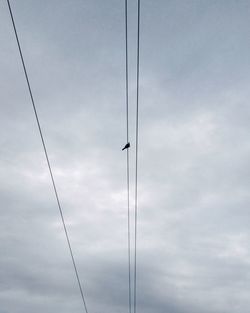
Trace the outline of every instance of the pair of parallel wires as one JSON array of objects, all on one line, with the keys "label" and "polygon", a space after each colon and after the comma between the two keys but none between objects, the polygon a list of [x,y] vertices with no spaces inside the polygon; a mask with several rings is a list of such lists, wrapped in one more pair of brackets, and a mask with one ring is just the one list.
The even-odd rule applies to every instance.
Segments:
[{"label": "pair of parallel wires", "polygon": [[[135,185],[134,220],[134,248],[133,289],[133,313],[136,313],[137,305],[137,230],[138,208],[138,162],[139,130],[139,91],[140,49],[140,0],[137,0],[137,30],[136,73],[136,101],[135,134]],[[129,292],[128,296],[129,308],[129,313],[132,313],[132,282],[131,275],[132,277],[131,260],[131,237],[130,214],[130,168],[129,149],[127,149],[127,214],[128,252],[128,286]],[[130,141],[129,136],[129,82],[128,59],[128,0],[125,0],[125,66],[126,106],[126,128],[127,144]]]},{"label": "pair of parallel wires", "polygon": [[[8,7],[17,44],[26,81],[34,113],[46,160],[53,188],[63,227],[73,266],[82,301],[84,310],[87,313],[88,311],[82,284],[80,280],[79,275],[74,256],[63,213],[51,165],[39,118],[30,83],[23,55],[19,38],[17,31],[15,22],[11,7],[10,0],[6,0]],[[133,284],[134,284],[133,303],[134,313],[136,313],[137,280],[137,222],[138,200],[138,147],[139,115],[139,77],[140,43],[140,0],[137,0],[137,54],[136,77],[136,126],[135,159],[135,201],[134,206],[135,212],[134,219],[135,223],[134,234],[134,275]],[[128,260],[129,292],[129,313],[132,313],[131,268],[131,244],[130,221],[130,198],[129,153],[129,149],[127,149],[127,193],[128,203],[127,201],[128,209]],[[128,1],[125,0],[125,38],[126,52],[125,50],[126,58],[126,118],[127,142],[129,142],[129,98],[128,75]]]}]

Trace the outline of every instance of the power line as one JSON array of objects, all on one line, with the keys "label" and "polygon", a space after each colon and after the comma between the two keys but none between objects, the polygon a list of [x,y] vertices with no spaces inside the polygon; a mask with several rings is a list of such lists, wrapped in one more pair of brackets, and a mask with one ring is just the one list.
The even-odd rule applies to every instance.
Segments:
[{"label": "power line", "polygon": [[139,79],[140,57],[140,0],[138,0],[138,4],[137,27],[137,68],[136,89],[136,132],[135,165],[135,229],[134,234],[135,238],[134,265],[134,313],[136,313],[137,297],[137,226],[138,204],[138,149],[139,141],[138,143],[139,131]]},{"label": "power line", "polygon": [[84,295],[82,286],[80,281],[78,272],[70,241],[65,222],[57,190],[49,158],[47,150],[42,131],[39,119],[32,92],[26,68],[20,43],[15,24],[14,18],[12,12],[11,6],[9,0],[7,0],[7,2],[12,23],[16,39],[21,60],[26,80],[31,100],[39,132],[41,138],[42,144],[46,159],[54,191],[63,226],[67,242],[71,257],[75,273],[79,288],[85,311],[88,313],[87,307]]},{"label": "power line", "polygon": [[[127,149],[127,218],[128,248],[128,284],[129,292],[128,296],[129,306],[129,313],[131,313],[132,306],[131,303],[131,245],[130,224],[130,175],[129,166],[130,168],[129,159],[129,149]],[[128,75],[128,4],[127,0],[125,0],[125,70],[126,95],[126,124],[127,140],[127,144],[129,141],[129,96]]]}]

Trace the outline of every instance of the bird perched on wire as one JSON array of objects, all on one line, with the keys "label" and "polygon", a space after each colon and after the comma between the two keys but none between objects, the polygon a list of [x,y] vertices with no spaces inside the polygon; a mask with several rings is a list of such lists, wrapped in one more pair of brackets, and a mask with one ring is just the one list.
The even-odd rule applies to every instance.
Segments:
[{"label": "bird perched on wire", "polygon": [[130,147],[130,143],[129,142],[123,147],[122,151],[129,148]]}]

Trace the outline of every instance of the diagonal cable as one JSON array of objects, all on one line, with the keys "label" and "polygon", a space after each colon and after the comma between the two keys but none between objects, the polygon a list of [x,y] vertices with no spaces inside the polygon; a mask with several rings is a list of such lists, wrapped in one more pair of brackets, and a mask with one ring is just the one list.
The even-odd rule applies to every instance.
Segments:
[{"label": "diagonal cable", "polygon": [[[130,223],[130,175],[129,166],[130,168],[129,161],[129,149],[127,149],[127,229],[128,239],[127,237],[128,245],[128,286],[129,292],[128,296],[129,308],[129,313],[131,313],[132,306],[131,303],[131,244]],[[125,72],[126,104],[126,126],[127,144],[129,141],[129,96],[128,75],[128,2],[129,1],[125,0]]]},{"label": "diagonal cable", "polygon": [[85,312],[88,313],[87,307],[83,291],[83,288],[81,284],[75,260],[70,241],[65,222],[57,190],[49,158],[47,150],[42,131],[38,115],[31,88],[23,56],[20,43],[15,24],[14,18],[12,12],[11,6],[9,0],[7,0],[9,11],[11,18],[14,31],[16,39],[21,60],[28,88],[32,104],[34,113],[42,143],[43,148],[45,155],[52,183],[57,203],[61,218],[67,242],[71,257],[76,277],[84,308]]},{"label": "diagonal cable", "polygon": [[134,255],[134,313],[136,313],[137,297],[137,226],[138,204],[138,151],[139,141],[138,143],[139,135],[139,79],[140,57],[140,0],[138,0],[137,5],[138,3],[137,22],[137,67],[136,72],[137,70],[136,87],[136,132],[135,165],[135,222],[134,237],[135,243],[134,250],[135,248]]}]

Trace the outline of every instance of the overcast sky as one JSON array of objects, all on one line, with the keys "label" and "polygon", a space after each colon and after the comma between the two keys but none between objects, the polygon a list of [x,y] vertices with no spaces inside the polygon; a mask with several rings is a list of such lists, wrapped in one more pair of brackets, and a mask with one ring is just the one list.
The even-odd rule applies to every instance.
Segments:
[{"label": "overcast sky", "polygon": [[[250,144],[249,140],[250,128],[250,2],[246,0],[188,0],[141,0],[141,60],[139,156],[138,275],[138,312],[151,313],[248,313],[250,305]],[[124,0],[21,0],[11,0],[12,7],[34,96],[64,212],[81,280],[83,284],[89,313],[128,312],[126,177],[126,154],[120,150],[126,142],[125,105]],[[0,177],[0,313],[83,313],[81,300],[52,187],[21,64],[6,2],[0,1]],[[129,37],[131,172],[132,200],[134,187],[136,36],[136,1],[129,0]]]}]

